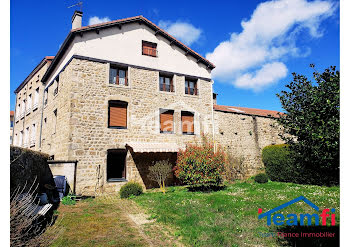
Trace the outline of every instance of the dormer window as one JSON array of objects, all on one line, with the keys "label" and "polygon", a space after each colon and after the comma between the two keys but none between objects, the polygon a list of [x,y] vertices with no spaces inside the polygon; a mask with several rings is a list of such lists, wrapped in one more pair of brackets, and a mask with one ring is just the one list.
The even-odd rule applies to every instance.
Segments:
[{"label": "dormer window", "polygon": [[110,66],[109,83],[111,84],[128,86],[127,73],[127,68],[122,68],[112,65]]},{"label": "dormer window", "polygon": [[142,55],[153,56],[153,57],[157,57],[157,44],[155,43],[150,42],[146,41],[142,41]]}]

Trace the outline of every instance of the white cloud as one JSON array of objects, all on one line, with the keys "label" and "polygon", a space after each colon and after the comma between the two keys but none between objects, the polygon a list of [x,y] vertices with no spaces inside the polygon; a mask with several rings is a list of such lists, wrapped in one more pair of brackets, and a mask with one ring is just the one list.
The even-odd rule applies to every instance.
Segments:
[{"label": "white cloud", "polygon": [[[242,33],[232,33],[230,39],[222,42],[213,51],[205,56],[217,66],[213,71],[213,77],[224,81],[228,81],[240,88],[248,88],[256,90],[260,90],[286,76],[287,72],[287,67],[280,61],[292,57],[308,56],[311,51],[309,47],[303,48],[297,47],[296,42],[301,32],[306,30],[312,38],[320,38],[323,34],[319,27],[322,20],[332,15],[336,7],[333,3],[327,0],[310,2],[306,0],[274,0],[259,4],[249,19],[241,22],[242,29]],[[280,70],[275,72],[273,69]]]},{"label": "white cloud", "polygon": [[90,17],[89,20],[89,21],[88,25],[92,25],[102,23],[111,21],[112,20],[108,17],[98,18],[100,17],[95,16],[94,17]]},{"label": "white cloud", "polygon": [[186,22],[178,21],[174,22],[166,21],[160,21],[159,24],[160,27],[187,45],[190,45],[197,41],[200,38],[202,31],[201,29],[195,27],[191,24]]},{"label": "white cloud", "polygon": [[262,89],[262,88],[271,84],[286,76],[287,74],[288,69],[287,68],[283,63],[279,62],[274,62],[272,63],[268,63],[263,65],[261,69],[258,70],[253,73],[246,73],[238,77],[235,82],[235,85],[240,88],[253,89],[251,90],[258,91]]}]

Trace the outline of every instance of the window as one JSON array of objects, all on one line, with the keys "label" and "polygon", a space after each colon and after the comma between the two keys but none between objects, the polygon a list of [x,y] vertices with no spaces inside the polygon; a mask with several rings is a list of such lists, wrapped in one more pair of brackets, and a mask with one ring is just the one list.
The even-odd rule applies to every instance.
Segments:
[{"label": "window", "polygon": [[31,135],[30,146],[34,146],[35,145],[36,137],[36,127],[35,129],[36,125],[34,123],[32,126]]},{"label": "window", "polygon": [[19,103],[16,110],[16,120],[17,122],[20,118],[21,105]]},{"label": "window", "polygon": [[120,68],[113,65],[111,65],[110,68],[109,83],[111,84],[128,86],[127,73],[127,69],[125,68]]},{"label": "window", "polygon": [[168,76],[164,76],[160,75],[159,80],[159,87],[160,91],[173,92],[174,92],[173,79],[173,77]]},{"label": "window", "polygon": [[57,109],[56,109],[53,111],[54,115],[53,123],[54,125],[54,133],[53,134],[57,133],[56,132],[57,118]]},{"label": "window", "polygon": [[153,56],[153,57],[157,57],[157,44],[155,43],[150,42],[146,41],[142,41],[142,55]]},{"label": "window", "polygon": [[26,104],[25,100],[23,100],[22,105],[21,113],[20,118],[23,118],[25,114]]},{"label": "window", "polygon": [[44,92],[44,105],[47,105],[48,103],[48,90],[47,88]]},{"label": "window", "polygon": [[190,112],[184,111],[181,112],[182,131],[183,134],[193,135],[194,133],[194,114]]},{"label": "window", "polygon": [[127,151],[123,149],[113,149],[107,151],[107,181],[111,182],[116,181],[125,181],[126,179],[126,157]]},{"label": "window", "polygon": [[172,110],[170,110],[160,109],[160,133],[174,133],[173,122],[174,111]]},{"label": "window", "polygon": [[21,147],[23,143],[23,131],[24,130],[20,131],[19,139],[18,146],[20,146]]},{"label": "window", "polygon": [[33,111],[38,108],[39,96],[39,87],[38,87],[35,92],[34,97]]},{"label": "window", "polygon": [[24,147],[27,147],[28,146],[29,132],[29,128],[28,126],[25,130],[24,139]]},{"label": "window", "polygon": [[27,107],[26,114],[29,114],[31,110],[32,100],[32,94],[29,94],[28,98]]},{"label": "window", "polygon": [[185,94],[194,95],[198,95],[197,81],[191,80],[186,79],[185,82]]},{"label": "window", "polygon": [[54,96],[58,94],[59,82],[59,74],[56,78],[56,88],[54,90],[53,94]]},{"label": "window", "polygon": [[127,102],[119,101],[109,101],[108,120],[108,126],[109,128],[113,128],[126,129],[127,127],[127,108],[128,104]]}]

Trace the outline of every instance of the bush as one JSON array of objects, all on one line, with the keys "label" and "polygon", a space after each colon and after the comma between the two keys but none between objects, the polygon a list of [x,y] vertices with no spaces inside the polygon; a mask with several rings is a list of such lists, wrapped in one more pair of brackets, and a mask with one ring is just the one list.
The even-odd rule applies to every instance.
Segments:
[{"label": "bush", "polygon": [[223,175],[226,159],[223,149],[219,147],[215,152],[214,145],[208,141],[204,136],[203,138],[203,144],[191,144],[187,145],[186,149],[178,152],[177,163],[174,169],[176,177],[180,179],[183,183],[188,185],[191,187],[213,187],[218,186],[222,183],[223,179]]},{"label": "bush", "polygon": [[160,160],[162,161],[157,161],[154,165],[149,167],[149,171],[148,178],[153,181],[157,182],[162,192],[165,193],[165,182],[167,178],[171,175],[172,169],[172,164],[169,163],[169,160]]},{"label": "bush", "polygon": [[62,201],[61,201],[63,205],[74,205],[76,204],[75,197],[75,196],[69,194],[69,195],[66,196],[62,198]]},{"label": "bush", "polygon": [[292,160],[288,146],[289,145],[283,144],[279,145],[273,145],[265,147],[262,151],[262,160],[265,167],[265,171],[267,175],[271,181],[288,182],[296,182],[296,178],[295,169]]},{"label": "bush", "polygon": [[259,174],[254,177],[254,181],[258,183],[267,183],[268,181],[268,177],[265,173],[261,173]]},{"label": "bush", "polygon": [[141,195],[143,193],[143,189],[141,185],[139,183],[133,182],[129,182],[127,183],[121,187],[120,192],[120,197],[123,198],[129,198],[131,195],[136,196]]}]

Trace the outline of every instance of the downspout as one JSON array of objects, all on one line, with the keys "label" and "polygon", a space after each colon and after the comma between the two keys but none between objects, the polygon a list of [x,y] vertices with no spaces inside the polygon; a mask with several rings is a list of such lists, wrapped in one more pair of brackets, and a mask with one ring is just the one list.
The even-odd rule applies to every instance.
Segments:
[{"label": "downspout", "polygon": [[[41,140],[42,132],[43,118],[44,104],[45,94],[46,88],[44,87],[43,95],[42,100],[41,115],[41,121],[40,128],[39,143],[39,147],[41,150]],[[44,82],[43,84],[45,85]]]},{"label": "downspout", "polygon": [[215,128],[214,113],[214,107],[213,92],[213,86],[214,82],[212,79],[211,94],[211,102],[212,118],[212,137],[214,145],[214,151],[216,151],[215,135]]}]

